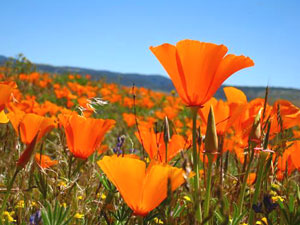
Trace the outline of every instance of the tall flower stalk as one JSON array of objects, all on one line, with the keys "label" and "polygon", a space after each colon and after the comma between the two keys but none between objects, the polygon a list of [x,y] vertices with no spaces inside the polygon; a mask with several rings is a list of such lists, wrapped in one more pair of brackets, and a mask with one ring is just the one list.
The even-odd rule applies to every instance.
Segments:
[{"label": "tall flower stalk", "polygon": [[[204,203],[204,218],[207,218],[209,214],[210,201],[211,197],[211,193],[212,173],[212,169],[214,154],[216,154],[218,149],[218,137],[217,135],[215,121],[213,107],[211,106],[209,111],[208,120],[205,138],[205,155],[207,156],[208,160],[206,187],[206,191]],[[207,221],[205,224],[209,223]]]},{"label": "tall flower stalk", "polygon": [[199,155],[197,147],[197,114],[199,107],[193,107],[191,108],[192,114],[192,120],[193,124],[192,128],[192,132],[193,152],[193,166],[195,174],[194,183],[194,206],[196,213],[196,218],[200,223],[202,220],[202,213],[201,204],[199,200],[200,192],[199,168]]}]

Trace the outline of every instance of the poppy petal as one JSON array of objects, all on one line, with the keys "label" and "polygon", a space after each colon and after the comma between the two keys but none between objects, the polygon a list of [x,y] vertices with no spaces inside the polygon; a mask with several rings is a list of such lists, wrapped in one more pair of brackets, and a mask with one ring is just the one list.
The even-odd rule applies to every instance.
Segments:
[{"label": "poppy petal", "polygon": [[181,40],[176,45],[177,51],[181,62],[186,81],[188,96],[193,105],[200,105],[203,103],[202,101],[205,97],[212,82],[217,69],[223,58],[228,51],[227,47],[223,45],[219,45],[192,40]]},{"label": "poppy petal", "polygon": [[216,72],[216,73],[205,100],[206,101],[214,94],[226,79],[234,73],[244,68],[254,66],[254,62],[248,57],[242,56],[238,56],[231,54],[227,54],[221,62]]},{"label": "poppy petal", "polygon": [[182,73],[183,72],[181,66],[179,59],[178,61],[178,56],[177,52],[176,47],[170,44],[162,44],[162,45],[155,47],[150,46],[150,49],[154,55],[155,55],[162,65],[171,78],[172,81],[179,95],[182,99],[184,102],[188,103],[189,102],[186,92],[187,94],[186,82],[185,78]]}]

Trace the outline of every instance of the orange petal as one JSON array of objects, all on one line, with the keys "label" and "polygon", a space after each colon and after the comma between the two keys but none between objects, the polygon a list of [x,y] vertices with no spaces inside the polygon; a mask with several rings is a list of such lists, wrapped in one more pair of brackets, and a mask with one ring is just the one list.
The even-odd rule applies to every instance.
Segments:
[{"label": "orange petal", "polygon": [[8,102],[12,92],[12,87],[8,85],[2,84],[0,84],[0,110],[1,112],[4,108],[6,103]]},{"label": "orange petal", "polygon": [[146,165],[143,161],[136,159],[128,157],[118,157],[115,155],[111,157],[107,156],[104,156],[103,159],[97,162],[99,166],[109,179],[116,187],[129,207],[134,211],[137,209],[140,202],[141,193],[143,180],[145,176]]},{"label": "orange petal", "polygon": [[178,53],[177,55],[176,47],[170,44],[165,44],[155,47],[150,46],[150,49],[160,62],[166,71],[169,75],[179,95],[186,104],[189,102],[188,95],[187,97],[186,79],[183,75],[181,64],[178,58]]},{"label": "orange petal", "polygon": [[40,127],[43,121],[44,117],[31,113],[27,114],[25,114],[25,115],[20,123],[20,130],[22,142],[27,144],[31,143],[34,138],[38,133],[40,129]]},{"label": "orange petal", "polygon": [[38,153],[36,153],[35,156],[35,160],[41,168],[48,168],[57,164],[59,162],[55,160],[52,160],[49,156],[45,155],[42,155]]},{"label": "orange petal", "polygon": [[201,121],[205,124],[207,124],[207,120],[210,109],[210,105],[211,106],[215,107],[217,103],[218,102],[216,98],[212,97],[213,98],[209,99],[199,111],[199,114],[201,118]]},{"label": "orange petal", "polygon": [[214,76],[218,67],[228,50],[226,46],[192,40],[182,40],[177,43],[176,46],[182,67],[184,76],[186,81],[188,97],[190,98],[190,104],[197,105],[202,105],[210,86],[213,82]]},{"label": "orange petal", "polygon": [[245,94],[241,90],[234,87],[224,87],[223,89],[228,103],[247,103],[247,98]]},{"label": "orange petal", "polygon": [[184,173],[182,169],[177,168],[164,164],[156,164],[148,167],[145,179],[143,185],[143,190],[142,194],[141,205],[138,212],[142,215],[146,214],[158,206],[167,196],[168,179],[170,179],[171,185],[171,189],[174,190],[184,183]]},{"label": "orange petal", "polygon": [[218,89],[226,79],[234,73],[244,68],[251,67],[249,66],[254,66],[254,62],[248,57],[242,56],[238,56],[231,54],[227,55],[226,55],[220,64],[217,70],[214,78],[207,95],[205,100],[208,100]]}]

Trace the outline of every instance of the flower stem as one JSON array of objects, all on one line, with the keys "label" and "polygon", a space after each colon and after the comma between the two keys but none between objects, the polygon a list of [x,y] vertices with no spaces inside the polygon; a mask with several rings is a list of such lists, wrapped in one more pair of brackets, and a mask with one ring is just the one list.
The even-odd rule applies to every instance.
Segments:
[{"label": "flower stem", "polygon": [[[257,179],[255,185],[255,189],[251,206],[252,208],[252,205],[257,204],[258,197],[260,192],[260,189],[262,181],[263,174],[265,162],[267,157],[267,153],[265,152],[261,152],[260,155],[258,167],[257,174]],[[251,209],[249,217],[249,224],[253,224],[254,216],[254,210]]]},{"label": "flower stem", "polygon": [[243,209],[244,198],[245,194],[247,181],[250,171],[251,166],[254,156],[254,151],[251,147],[251,143],[249,141],[249,145],[248,154],[250,153],[251,154],[248,165],[247,166],[246,172],[244,176],[243,177],[242,185],[241,190],[239,196],[238,211],[238,215],[240,215],[242,213]]},{"label": "flower stem", "polygon": [[192,107],[192,117],[193,123],[192,132],[193,140],[192,138],[193,146],[193,166],[195,174],[196,174],[194,178],[194,206],[196,213],[196,220],[200,222],[202,222],[202,215],[201,204],[199,200],[200,191],[199,180],[199,154],[197,150],[197,132],[196,134],[197,128],[197,117],[198,107]]},{"label": "flower stem", "polygon": [[[208,162],[207,176],[206,187],[206,191],[204,203],[204,218],[207,218],[209,214],[210,200],[211,191],[212,173],[212,169],[213,155],[211,154],[207,154]],[[206,225],[208,222],[207,220]]]},{"label": "flower stem", "polygon": [[1,220],[4,211],[6,207],[7,200],[10,194],[11,190],[13,186],[13,184],[19,171],[22,169],[18,168],[17,168],[14,174],[7,187],[7,190],[5,196],[3,200],[2,205],[0,212],[0,218]]}]

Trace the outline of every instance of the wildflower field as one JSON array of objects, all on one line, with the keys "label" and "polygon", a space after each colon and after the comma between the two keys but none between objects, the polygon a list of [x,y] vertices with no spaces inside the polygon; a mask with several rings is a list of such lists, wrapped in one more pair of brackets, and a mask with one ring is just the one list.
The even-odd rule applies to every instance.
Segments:
[{"label": "wildflower field", "polygon": [[268,87],[264,99],[258,98],[250,101],[242,91],[233,87],[223,88],[227,100],[215,99],[213,96],[227,78],[241,69],[250,69],[255,64],[249,57],[227,54],[227,46],[184,39],[175,45],[166,44],[149,48],[168,73],[176,89],[169,94],[134,86],[128,87],[92,80],[89,75],[65,74],[49,74],[36,72],[34,66],[25,60],[11,62],[0,68],[0,219],[0,224],[64,225],[69,224],[124,224],[223,224],[242,225],[263,224],[300,225],[300,175],[300,109],[287,100],[277,100],[272,106],[268,102]]}]

